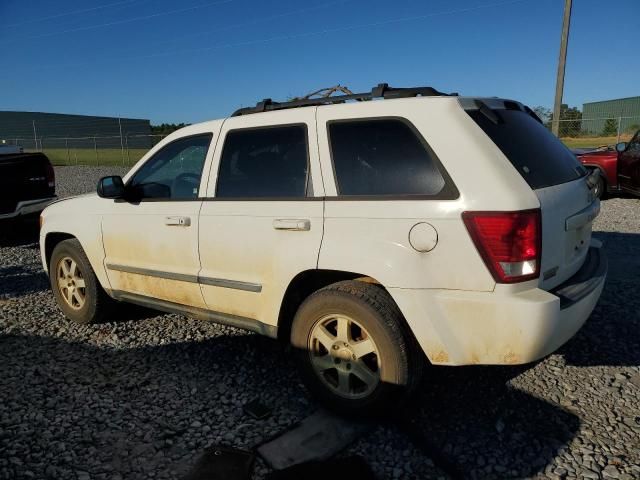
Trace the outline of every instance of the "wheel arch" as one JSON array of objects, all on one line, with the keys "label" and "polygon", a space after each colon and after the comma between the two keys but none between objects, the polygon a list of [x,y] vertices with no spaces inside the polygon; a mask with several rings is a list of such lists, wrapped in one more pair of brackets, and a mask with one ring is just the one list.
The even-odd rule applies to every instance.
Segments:
[{"label": "wheel arch", "polygon": [[308,296],[321,289],[334,283],[347,280],[360,281],[366,283],[376,284],[388,292],[384,286],[374,278],[368,276],[357,272],[322,269],[312,269],[298,273],[290,282],[285,291],[280,307],[278,318],[278,339],[284,342],[288,342],[290,336],[293,319],[299,307]]},{"label": "wheel arch", "polygon": [[48,232],[45,237],[44,247],[45,259],[47,269],[48,271],[50,267],[50,263],[53,251],[58,244],[63,241],[71,239],[79,240],[75,236],[69,233],[63,232]]},{"label": "wheel arch", "polygon": [[[77,240],[84,251],[95,274],[101,287],[110,293],[110,286],[106,272],[102,264],[102,257],[97,257],[90,252],[81,236],[68,232],[51,230],[45,234],[42,252],[47,272],[49,271],[52,254],[56,246],[61,242],[67,240]],[[102,244],[98,248],[102,250]]]}]

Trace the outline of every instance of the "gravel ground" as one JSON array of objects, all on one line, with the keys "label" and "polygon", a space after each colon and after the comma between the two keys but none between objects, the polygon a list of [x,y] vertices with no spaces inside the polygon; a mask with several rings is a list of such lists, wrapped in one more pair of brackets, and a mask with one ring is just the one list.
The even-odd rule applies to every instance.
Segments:
[{"label": "gravel ground", "polygon": [[[248,448],[282,432],[317,409],[300,385],[286,350],[274,341],[231,328],[134,308],[121,309],[112,322],[91,326],[69,324],[58,311],[39,263],[36,230],[31,226],[19,227],[0,226],[0,478],[105,479],[181,478],[206,446],[219,443]],[[442,368],[432,369],[414,403],[399,420],[372,425],[372,430],[343,453],[363,455],[380,478],[541,478],[640,479],[640,292],[637,273],[640,269],[640,200],[629,198],[604,200],[602,213],[596,222],[596,236],[606,242],[611,272],[601,300],[586,326],[560,351],[534,366]],[[60,167],[56,169],[60,197],[93,190],[98,177],[122,170],[90,167]],[[256,397],[274,410],[267,420],[253,420],[242,413],[242,404]],[[254,478],[263,478],[270,470],[258,459]]]}]

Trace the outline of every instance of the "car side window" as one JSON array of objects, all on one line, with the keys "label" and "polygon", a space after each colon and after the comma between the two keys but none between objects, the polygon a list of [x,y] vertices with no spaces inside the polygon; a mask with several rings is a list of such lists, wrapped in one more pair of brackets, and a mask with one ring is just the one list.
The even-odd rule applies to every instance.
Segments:
[{"label": "car side window", "polygon": [[626,151],[630,152],[634,152],[636,154],[640,154],[640,131],[638,131],[630,141],[626,149]]},{"label": "car side window", "polygon": [[437,195],[445,188],[445,180],[438,167],[435,156],[418,135],[412,125],[403,119],[391,118],[375,119],[335,121],[328,123],[331,153],[339,196]]},{"label": "car side window", "polygon": [[280,197],[303,197],[309,193],[309,165],[307,131],[306,125],[285,125],[280,126],[233,130],[227,133],[221,157],[215,196],[219,198],[257,198]]},{"label": "car side window", "polygon": [[132,197],[139,199],[189,200],[197,198],[203,167],[212,138],[212,134],[202,134],[179,139],[165,146],[145,163],[135,174],[127,186]]}]

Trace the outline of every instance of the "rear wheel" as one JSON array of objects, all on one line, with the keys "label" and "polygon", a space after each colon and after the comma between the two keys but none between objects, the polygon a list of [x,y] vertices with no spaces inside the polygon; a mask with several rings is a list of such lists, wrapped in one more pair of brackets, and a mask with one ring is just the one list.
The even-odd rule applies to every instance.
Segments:
[{"label": "rear wheel", "polygon": [[88,324],[100,321],[108,312],[114,302],[101,287],[87,257],[78,240],[70,239],[58,243],[53,250],[49,266],[49,274],[51,286],[58,305],[67,318],[77,323]]},{"label": "rear wheel", "polygon": [[328,407],[341,413],[354,414],[383,413],[388,406],[406,398],[419,382],[423,358],[415,344],[412,336],[405,326],[401,313],[387,292],[377,285],[351,281],[333,284],[311,295],[298,310],[292,328],[291,341],[296,350],[303,380],[309,389]]}]

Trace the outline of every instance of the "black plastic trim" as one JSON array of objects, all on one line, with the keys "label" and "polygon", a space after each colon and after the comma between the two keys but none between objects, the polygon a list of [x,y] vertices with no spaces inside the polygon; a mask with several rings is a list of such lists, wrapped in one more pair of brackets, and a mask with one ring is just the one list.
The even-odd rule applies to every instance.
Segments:
[{"label": "black plastic trim", "polygon": [[275,102],[269,98],[263,100],[257,103],[255,107],[247,107],[236,110],[231,116],[233,117],[242,115],[302,107],[338,104],[348,101],[364,101],[376,98],[392,99],[399,98],[407,98],[419,96],[457,96],[456,93],[447,94],[439,91],[432,87],[426,86],[421,87],[395,88],[390,87],[385,83],[381,83],[374,87],[368,92],[318,98],[293,100],[288,102]]},{"label": "black plastic trim", "polygon": [[106,268],[110,270],[139,275],[150,276],[172,280],[226,288],[253,292],[258,293],[262,291],[262,285],[254,283],[234,280],[205,277],[198,275],[176,273],[123,265],[111,264],[107,263]]},{"label": "black plastic trim", "polygon": [[549,292],[560,298],[560,306],[561,310],[569,308],[590,294],[604,282],[608,269],[608,262],[605,254],[602,248],[590,247],[583,265],[578,272],[565,282]]},{"label": "black plastic trim", "polygon": [[209,321],[234,327],[258,333],[265,336],[273,338],[277,338],[277,327],[266,324],[258,320],[240,316],[218,312],[214,311],[153,298],[142,295],[116,290],[112,290],[111,294],[116,300],[128,302],[170,313],[183,314],[198,319]]}]

